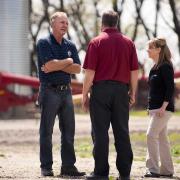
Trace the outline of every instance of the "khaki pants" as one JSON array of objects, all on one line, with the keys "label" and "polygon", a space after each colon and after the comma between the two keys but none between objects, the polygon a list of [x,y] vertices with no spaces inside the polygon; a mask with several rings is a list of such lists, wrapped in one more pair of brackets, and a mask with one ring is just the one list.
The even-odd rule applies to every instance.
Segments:
[{"label": "khaki pants", "polygon": [[[167,111],[165,113],[163,117],[157,117],[156,115],[156,111],[158,110],[150,110],[149,115],[150,113],[150,123],[147,132],[147,151],[146,164],[147,170],[151,172],[160,174],[165,175],[173,174],[174,173],[174,169],[172,159],[170,153],[170,147],[168,138],[167,133],[167,128],[168,120],[171,118],[172,114],[171,112]],[[159,168],[159,156],[160,158],[161,165]]]}]

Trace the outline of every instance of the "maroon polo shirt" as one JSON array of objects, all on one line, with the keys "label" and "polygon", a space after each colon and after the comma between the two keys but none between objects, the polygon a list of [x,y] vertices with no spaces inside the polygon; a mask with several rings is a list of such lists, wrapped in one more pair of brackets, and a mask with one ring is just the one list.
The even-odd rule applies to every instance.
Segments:
[{"label": "maroon polo shirt", "polygon": [[88,46],[87,52],[85,58],[83,68],[86,69],[90,69],[95,71],[95,76],[93,82],[96,82],[104,80],[113,80],[122,82],[127,83],[129,83],[130,79],[130,71],[137,70],[138,68],[138,61],[135,46],[133,42],[128,38],[120,33],[116,28],[108,28],[103,31],[102,31],[100,35],[91,40]]}]

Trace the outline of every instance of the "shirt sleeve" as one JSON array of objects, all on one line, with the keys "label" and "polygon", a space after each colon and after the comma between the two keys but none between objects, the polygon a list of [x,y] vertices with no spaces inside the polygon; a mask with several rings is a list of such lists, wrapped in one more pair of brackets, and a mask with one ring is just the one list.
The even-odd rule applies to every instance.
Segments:
[{"label": "shirt sleeve", "polygon": [[73,44],[72,45],[72,56],[71,56],[73,60],[73,62],[80,65],[81,64],[80,60],[76,46]]},{"label": "shirt sleeve", "polygon": [[43,39],[42,39],[38,41],[37,46],[38,61],[39,61],[43,64],[44,64],[49,61],[53,59],[54,59],[51,48],[47,41]]},{"label": "shirt sleeve", "polygon": [[136,70],[138,70],[138,60],[136,50],[135,45],[133,44],[131,56],[130,59],[131,57],[130,62],[130,69],[131,71]]},{"label": "shirt sleeve", "polygon": [[85,58],[83,66],[84,69],[87,69],[96,70],[97,65],[98,61],[97,54],[96,50],[97,51],[95,46],[94,43],[90,42],[88,46],[88,47]]},{"label": "shirt sleeve", "polygon": [[170,65],[166,64],[168,65],[164,65],[159,68],[161,68],[161,72],[160,70],[162,77],[163,81],[165,85],[165,94],[164,101],[165,101],[169,102],[172,98],[174,93],[174,73],[173,69]]}]

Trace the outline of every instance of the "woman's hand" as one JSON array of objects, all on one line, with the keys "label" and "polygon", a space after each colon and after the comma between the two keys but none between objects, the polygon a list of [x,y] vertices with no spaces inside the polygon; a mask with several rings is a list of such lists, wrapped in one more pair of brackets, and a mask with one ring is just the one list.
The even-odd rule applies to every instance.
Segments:
[{"label": "woman's hand", "polygon": [[157,110],[156,115],[159,117],[163,117],[165,113],[165,109],[166,110],[163,106]]},{"label": "woman's hand", "polygon": [[156,113],[157,116],[160,117],[164,116],[166,109],[167,106],[169,102],[165,101],[164,101],[161,107],[161,108],[158,109]]}]

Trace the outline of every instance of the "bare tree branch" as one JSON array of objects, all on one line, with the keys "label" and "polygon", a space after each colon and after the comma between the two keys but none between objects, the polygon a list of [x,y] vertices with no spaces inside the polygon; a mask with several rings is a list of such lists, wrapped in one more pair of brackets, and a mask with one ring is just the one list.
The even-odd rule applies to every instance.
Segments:
[{"label": "bare tree branch", "polygon": [[142,6],[142,5],[144,1],[145,0],[141,0],[137,1],[139,0],[134,0],[135,5],[137,14],[136,20],[135,27],[133,35],[132,40],[135,40],[137,35],[138,30],[138,26],[141,24],[142,24],[145,30],[146,35],[148,38],[149,39],[150,39],[150,35],[149,34],[150,30],[149,30],[141,16],[141,11],[140,13]]},{"label": "bare tree branch", "polygon": [[123,11],[123,7],[125,0],[122,0],[120,6],[119,4],[119,8],[118,9],[118,4],[117,0],[113,0],[113,7],[114,11],[116,11],[118,13],[119,17],[118,28],[120,32],[121,30],[121,15]]},{"label": "bare tree branch", "polygon": [[174,0],[169,0],[169,3],[172,11],[174,24],[175,26],[175,31],[178,38],[178,42],[179,54],[180,52],[180,21],[178,20],[176,8]]},{"label": "bare tree branch", "polygon": [[157,35],[158,21],[158,15],[160,8],[160,4],[159,0],[157,0],[156,3],[156,10],[155,23],[154,33],[153,34],[155,38]]},{"label": "bare tree branch", "polygon": [[93,4],[95,8],[95,31],[94,36],[97,36],[99,32],[99,31],[98,24],[99,26],[98,21],[99,16],[100,18],[99,12],[97,7],[98,1],[99,0],[93,0]]}]

